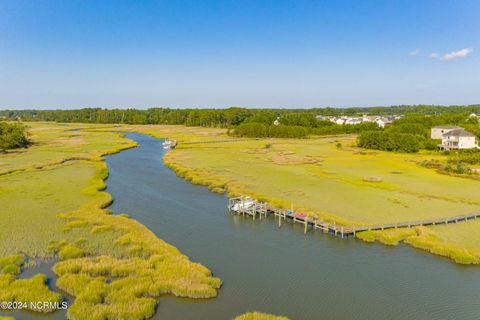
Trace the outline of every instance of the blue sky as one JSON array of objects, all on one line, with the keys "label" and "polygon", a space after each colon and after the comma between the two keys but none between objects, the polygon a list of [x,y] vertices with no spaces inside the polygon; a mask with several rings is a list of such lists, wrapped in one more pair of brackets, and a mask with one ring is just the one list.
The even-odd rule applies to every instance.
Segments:
[{"label": "blue sky", "polygon": [[405,0],[365,1],[238,0],[234,1],[106,1],[71,0],[65,1],[0,0],[0,108],[17,108],[135,107],[140,108],[158,106],[181,107],[311,107],[334,106],[338,107],[403,104],[467,104],[480,103],[480,1]]}]

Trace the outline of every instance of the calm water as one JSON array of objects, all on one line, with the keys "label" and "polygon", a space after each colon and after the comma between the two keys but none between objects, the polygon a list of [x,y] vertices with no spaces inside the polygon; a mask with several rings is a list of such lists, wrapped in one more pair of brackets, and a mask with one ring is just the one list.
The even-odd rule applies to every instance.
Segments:
[{"label": "calm water", "polygon": [[[155,319],[187,320],[192,319],[230,319],[239,314],[253,310],[285,315],[293,319],[480,319],[480,268],[459,266],[446,259],[433,256],[405,246],[391,247],[347,239],[339,239],[313,231],[303,236],[303,226],[286,224],[279,229],[272,219],[260,221],[226,214],[227,197],[210,193],[205,187],[194,186],[178,177],[162,164],[164,152],[160,140],[144,135],[129,133],[128,137],[139,142],[141,146],[107,157],[110,175],[107,181],[108,189],[115,199],[111,209],[116,213],[127,213],[147,226],[161,238],[177,247],[194,261],[202,263],[225,282],[217,298],[204,300],[180,299],[168,296],[161,298]],[[54,318],[64,317],[57,313]]]}]

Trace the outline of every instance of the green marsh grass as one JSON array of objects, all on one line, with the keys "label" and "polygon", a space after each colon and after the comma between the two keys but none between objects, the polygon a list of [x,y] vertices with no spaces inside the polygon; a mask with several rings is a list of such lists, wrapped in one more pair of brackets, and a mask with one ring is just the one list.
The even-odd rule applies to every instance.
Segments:
[{"label": "green marsh grass", "polygon": [[[45,275],[37,275],[30,279],[15,279],[24,262],[10,255],[22,252],[28,258],[57,258],[62,260],[54,265],[54,270],[58,277],[57,287],[77,297],[68,311],[69,319],[145,319],[153,314],[159,297],[164,293],[193,298],[210,298],[216,296],[222,280],[212,277],[210,270],[200,264],[192,262],[177,249],[158,238],[143,225],[125,215],[111,215],[110,211],[105,209],[112,201],[111,195],[103,191],[106,187],[104,180],[108,177],[108,168],[102,160],[102,155],[114,153],[137,144],[111,131],[111,126],[103,126],[71,124],[63,126],[47,123],[30,124],[34,146],[20,152],[12,152],[0,156],[0,200],[2,204],[0,211],[0,261],[2,273],[0,283],[0,299],[39,299],[47,301],[56,301],[61,298],[59,294],[49,291],[45,284]],[[71,128],[83,128],[81,132],[70,132]]]},{"label": "green marsh grass", "polygon": [[56,310],[49,308],[39,310],[30,308],[30,302],[61,302],[61,296],[57,293],[50,291],[46,285],[46,276],[42,274],[38,274],[29,279],[18,279],[13,275],[0,275],[0,301],[5,302],[11,302],[15,301],[24,303],[25,301],[27,304],[27,308],[34,311],[47,312],[52,312]]},{"label": "green marsh grass", "polygon": [[12,255],[8,256],[0,257],[0,274],[5,274],[16,275],[20,274],[22,266],[24,265],[24,256],[19,254],[17,255]]},{"label": "green marsh grass", "polygon": [[250,312],[236,317],[234,320],[288,320],[288,318],[283,316],[278,316],[264,313],[256,312]]},{"label": "green marsh grass", "polygon": [[397,229],[389,229],[381,231],[367,231],[361,232],[356,235],[358,238],[363,240],[367,242],[371,242],[378,241],[384,244],[389,245],[398,245],[402,241],[410,237],[416,236],[417,232],[411,228],[399,228]]}]

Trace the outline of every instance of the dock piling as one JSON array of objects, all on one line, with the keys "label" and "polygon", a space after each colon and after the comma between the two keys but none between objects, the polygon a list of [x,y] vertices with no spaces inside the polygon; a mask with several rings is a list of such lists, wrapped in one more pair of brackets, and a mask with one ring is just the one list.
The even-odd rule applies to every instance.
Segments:
[{"label": "dock piling", "polygon": [[476,219],[480,216],[480,212],[475,212],[470,214],[453,217],[441,218],[417,221],[412,221],[380,225],[358,226],[353,226],[337,225],[335,221],[330,223],[314,217],[310,217],[302,214],[298,214],[292,210],[291,214],[287,214],[286,210],[269,206],[267,202],[259,202],[248,197],[244,196],[233,198],[229,198],[228,203],[228,211],[242,216],[251,215],[254,221],[258,213],[260,221],[263,216],[266,220],[269,214],[273,214],[276,219],[278,216],[278,227],[282,227],[282,217],[285,221],[288,217],[294,223],[299,222],[304,224],[304,235],[308,230],[309,223],[314,230],[319,229],[325,233],[332,233],[336,236],[340,235],[343,238],[353,234],[354,238],[358,232],[370,230],[384,230],[419,226],[444,224],[464,222]]}]

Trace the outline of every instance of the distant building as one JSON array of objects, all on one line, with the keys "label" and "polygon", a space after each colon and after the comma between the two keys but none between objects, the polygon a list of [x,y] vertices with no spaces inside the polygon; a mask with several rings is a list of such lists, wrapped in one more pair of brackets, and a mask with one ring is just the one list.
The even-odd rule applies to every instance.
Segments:
[{"label": "distant building", "polygon": [[453,130],[459,129],[463,129],[462,127],[456,126],[437,126],[432,128],[431,129],[431,139],[442,139],[442,136],[446,133]]},{"label": "distant building", "polygon": [[458,129],[454,129],[447,132],[442,135],[442,144],[438,146],[445,150],[467,149],[478,148],[476,141],[476,136],[473,134],[463,129],[462,127]]},{"label": "distant building", "polygon": [[362,121],[365,122],[374,122],[377,117],[375,116],[371,116],[363,115],[362,117]]},{"label": "distant building", "polygon": [[320,115],[316,115],[317,120],[327,120],[336,124],[343,125],[353,125],[362,123],[367,122],[373,122],[377,123],[381,128],[385,127],[385,125],[393,123],[394,120],[400,119],[404,117],[403,115],[381,116],[377,115],[369,116],[365,115],[361,116],[348,116],[328,117]]},{"label": "distant building", "polygon": [[384,128],[386,123],[382,118],[379,118],[374,121],[379,127]]},{"label": "distant building", "polygon": [[347,124],[353,125],[362,123],[362,118],[356,117],[348,117],[345,121],[344,123]]}]

